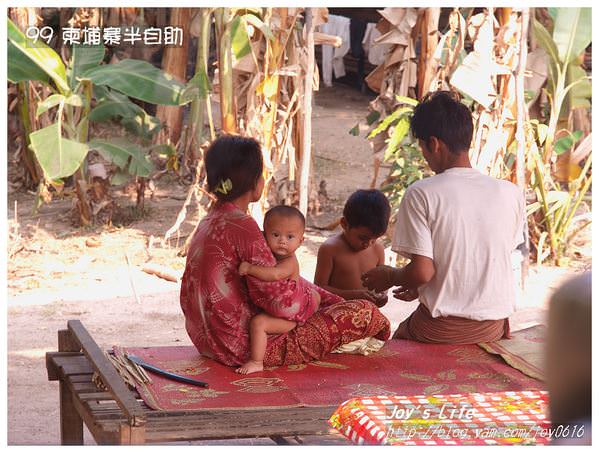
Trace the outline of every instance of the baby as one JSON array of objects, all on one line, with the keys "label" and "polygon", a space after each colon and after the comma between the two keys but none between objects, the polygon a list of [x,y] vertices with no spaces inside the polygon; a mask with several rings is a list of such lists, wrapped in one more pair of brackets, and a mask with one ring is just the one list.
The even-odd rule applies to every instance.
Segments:
[{"label": "baby", "polygon": [[[239,275],[249,275],[264,281],[275,281],[285,279],[291,279],[298,281],[300,277],[299,263],[294,253],[304,241],[305,218],[299,210],[293,207],[280,205],[268,210],[264,219],[264,234],[267,243],[277,261],[276,265],[272,267],[254,265],[247,262],[242,262],[239,267]],[[263,312],[253,317],[250,323],[250,360],[236,370],[237,373],[246,374],[263,370],[263,361],[267,344],[267,334],[283,334],[295,328],[297,322],[287,319],[279,318]],[[316,309],[320,302],[320,295],[314,289],[311,296],[317,301],[315,305]],[[298,311],[303,311],[305,307],[300,306]]]},{"label": "baby", "polygon": [[384,234],[387,228],[390,215],[390,205],[383,193],[378,190],[358,190],[349,197],[344,207],[343,216],[341,220],[342,232],[326,240],[318,250],[317,263],[315,273],[314,283],[324,289],[340,296],[347,300],[356,299],[368,299],[381,308],[387,301],[387,295],[383,293],[376,293],[363,287],[361,278],[362,274],[379,265],[383,265],[385,258],[383,245],[376,239]]}]

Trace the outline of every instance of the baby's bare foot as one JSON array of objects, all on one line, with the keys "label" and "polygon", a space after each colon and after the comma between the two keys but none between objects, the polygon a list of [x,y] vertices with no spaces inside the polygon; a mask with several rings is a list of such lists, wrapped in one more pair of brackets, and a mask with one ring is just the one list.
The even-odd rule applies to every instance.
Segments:
[{"label": "baby's bare foot", "polygon": [[240,367],[236,369],[236,373],[243,374],[250,374],[250,373],[263,371],[263,361],[258,361],[250,360]]}]

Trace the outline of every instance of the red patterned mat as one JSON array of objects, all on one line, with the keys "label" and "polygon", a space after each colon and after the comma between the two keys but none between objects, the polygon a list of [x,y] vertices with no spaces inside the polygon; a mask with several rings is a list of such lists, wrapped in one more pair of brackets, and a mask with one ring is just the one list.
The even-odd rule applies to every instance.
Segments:
[{"label": "red patterned mat", "polygon": [[387,396],[353,399],[345,402],[337,409],[329,421],[331,425],[356,444],[425,445],[527,445],[548,444],[552,433],[551,425],[545,416],[548,408],[546,391],[509,391],[505,392],[416,396]]},{"label": "red patterned mat", "polygon": [[367,356],[344,354],[330,354],[323,360],[305,364],[267,369],[263,372],[244,375],[236,374],[233,368],[222,365],[202,356],[192,346],[137,348],[114,348],[116,354],[131,353],[158,367],[178,374],[208,382],[210,387],[206,389],[176,382],[148,372],[152,379],[150,385],[139,385],[137,389],[146,403],[152,408],[162,410],[190,410],[238,408],[285,407],[339,405],[348,399],[373,395],[428,395],[446,393],[464,393],[543,389],[544,385],[507,365],[498,357],[488,354],[476,345],[428,345],[406,340],[391,340],[377,353]]}]

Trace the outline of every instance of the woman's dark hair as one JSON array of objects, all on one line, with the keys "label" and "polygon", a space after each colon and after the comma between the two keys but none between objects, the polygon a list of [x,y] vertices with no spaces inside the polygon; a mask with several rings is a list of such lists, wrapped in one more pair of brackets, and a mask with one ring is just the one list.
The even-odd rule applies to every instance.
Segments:
[{"label": "woman's dark hair", "polygon": [[205,156],[205,164],[208,191],[216,195],[219,201],[231,201],[256,187],[263,170],[263,162],[260,144],[253,138],[229,135],[225,135],[214,140],[208,149]]},{"label": "woman's dark hair", "polygon": [[437,91],[428,94],[414,109],[410,127],[413,136],[426,142],[433,136],[444,142],[450,152],[457,153],[468,150],[472,141],[473,127],[472,116],[470,110],[460,102],[457,94],[447,91]]},{"label": "woman's dark hair", "polygon": [[344,207],[343,214],[350,228],[363,227],[367,227],[374,235],[378,237],[384,234],[387,229],[390,213],[390,203],[381,191],[375,189],[365,190],[360,189],[353,193],[348,199]]}]

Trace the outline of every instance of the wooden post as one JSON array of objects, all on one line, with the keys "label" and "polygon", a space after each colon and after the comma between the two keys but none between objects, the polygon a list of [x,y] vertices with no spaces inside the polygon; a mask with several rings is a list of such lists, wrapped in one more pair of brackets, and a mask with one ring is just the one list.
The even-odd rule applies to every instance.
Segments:
[{"label": "wooden post", "polygon": [[[73,394],[66,383],[60,380],[59,385],[60,411],[60,437],[62,445],[83,445],[83,421],[77,411],[73,401]],[[58,350],[61,352],[76,352],[80,351],[80,347],[68,330],[60,330],[58,333]]]},{"label": "wooden post", "polygon": [[314,68],[314,36],[313,13],[312,8],[308,7],[305,10],[305,20],[306,42],[308,56],[307,73],[306,71],[305,83],[303,117],[303,135],[302,139],[303,147],[301,161],[300,180],[299,203],[299,210],[307,217],[309,189],[309,182],[312,146],[311,139],[311,127],[312,99]]},{"label": "wooden post", "polygon": [[[517,124],[515,136],[517,144],[516,175],[516,181],[518,186],[524,194],[526,190],[525,166],[526,152],[526,139],[524,127],[524,121],[528,118],[526,103],[524,93],[524,76],[528,51],[527,44],[529,17],[529,8],[523,8],[521,16],[520,43],[518,56],[519,58],[516,75]],[[527,223],[525,221],[524,234],[524,245],[521,278],[521,286],[524,286],[524,281],[528,273],[529,261],[529,239]],[[526,206],[524,206],[524,217],[526,220]]]}]

